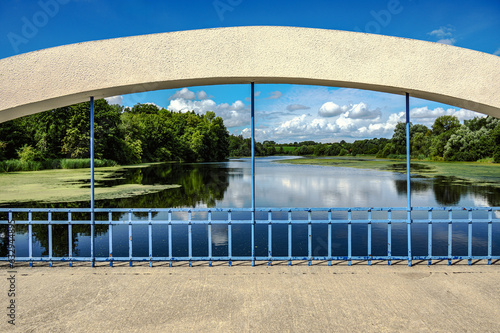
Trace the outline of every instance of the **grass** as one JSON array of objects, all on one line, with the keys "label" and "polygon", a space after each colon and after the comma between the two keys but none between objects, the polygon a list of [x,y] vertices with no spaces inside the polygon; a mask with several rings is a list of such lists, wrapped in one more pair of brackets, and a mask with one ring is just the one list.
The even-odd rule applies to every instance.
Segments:
[{"label": "grass", "polygon": [[[36,201],[46,203],[65,202],[86,201],[90,201],[90,191],[88,182],[90,178],[90,169],[59,169],[57,170],[47,170],[24,172],[0,173],[0,204],[30,202]],[[179,187],[179,185],[154,185],[126,184],[110,187],[100,187],[100,182],[104,179],[112,179],[118,170],[129,167],[116,167],[103,167],[95,169],[95,182],[96,186],[95,191],[96,200],[124,198],[158,192],[166,189]]]},{"label": "grass", "polygon": [[[33,161],[11,160],[0,161],[0,173],[12,172],[27,171],[36,171],[50,169],[67,169],[90,168],[91,159],[48,159],[50,160],[38,161]],[[101,159],[103,160],[95,159],[95,167],[100,167],[115,166],[118,164],[111,160]]]},{"label": "grass", "polygon": [[[410,171],[414,175],[425,177],[441,176],[450,177],[455,177],[473,182],[477,185],[487,185],[500,186],[500,164],[489,163],[489,161],[483,162],[451,162],[429,161],[412,161]],[[398,159],[382,159],[363,157],[364,158],[352,157],[330,157],[328,158],[304,158],[279,161],[279,163],[285,163],[309,165],[318,165],[338,167],[347,167],[406,173],[406,161]]]}]

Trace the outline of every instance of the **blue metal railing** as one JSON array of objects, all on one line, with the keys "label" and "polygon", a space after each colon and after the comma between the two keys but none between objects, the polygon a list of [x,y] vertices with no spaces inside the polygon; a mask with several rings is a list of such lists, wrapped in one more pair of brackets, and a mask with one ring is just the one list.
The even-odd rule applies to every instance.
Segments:
[{"label": "blue metal railing", "polygon": [[[469,265],[474,260],[488,260],[488,265],[493,260],[500,259],[499,255],[493,255],[493,224],[500,224],[500,207],[413,207],[410,212],[411,222],[406,218],[407,208],[390,208],[359,207],[355,208],[258,208],[254,211],[250,208],[238,208],[234,209],[218,208],[134,209],[114,209],[94,208],[94,214],[107,215],[107,219],[93,219],[92,208],[58,209],[0,208],[0,214],[7,215],[8,220],[0,220],[0,225],[6,225],[14,220],[14,214],[27,216],[26,220],[15,219],[15,225],[28,225],[28,257],[15,257],[15,260],[32,263],[38,261],[48,262],[51,267],[53,261],[68,261],[71,267],[73,261],[108,261],[112,267],[114,261],[128,261],[131,267],[134,261],[149,261],[150,266],[156,261],[165,261],[171,263],[177,261],[187,261],[191,267],[192,261],[207,261],[211,267],[213,261],[227,261],[231,267],[233,261],[266,261],[271,265],[273,261],[288,261],[289,265],[295,260],[308,261],[310,266],[313,260],[328,261],[329,266],[335,260],[347,261],[350,265],[353,260],[364,260],[370,265],[372,260],[386,260],[390,266],[392,260],[428,260],[429,265],[434,260],[448,260],[449,265],[454,260],[468,260]],[[109,249],[109,256],[95,256],[95,251],[91,251],[91,257],[73,256],[72,225],[93,225],[108,225]],[[427,224],[427,255],[422,256],[402,255],[394,256],[391,249],[394,238],[392,234],[393,224],[409,224],[409,231],[414,224]],[[255,225],[267,225],[267,256],[256,256],[254,247],[250,250],[251,256],[233,256],[233,225],[251,225],[251,247],[255,246]],[[68,256],[53,257],[53,225],[66,225],[68,229]],[[372,224],[387,224],[387,255],[372,255]],[[212,256],[212,225],[227,225],[227,256]],[[117,257],[113,256],[113,228],[119,225],[128,225],[128,256]],[[134,225],[148,225],[148,256],[133,256],[133,229]],[[487,223],[487,255],[477,256],[472,254],[473,224]],[[292,256],[292,230],[297,224],[307,225],[307,256]],[[332,227],[339,224],[347,224],[347,255],[340,256],[332,254]],[[48,256],[33,256],[33,225],[47,225],[48,239]],[[206,256],[193,256],[193,242],[192,229],[194,225],[207,225],[208,250]],[[168,256],[155,256],[153,252],[153,225],[167,225]],[[467,223],[467,255],[454,255],[453,250],[453,225],[458,223]],[[313,225],[327,224],[327,254],[322,256],[313,255],[313,240],[312,233]],[[187,226],[187,256],[174,256],[172,245],[174,224]],[[447,255],[433,255],[433,224],[447,224]],[[353,255],[353,235],[352,228],[354,224],[367,226],[366,255]],[[287,256],[273,256],[273,237],[287,238]],[[274,236],[272,225],[288,225],[286,233]],[[77,220],[72,219],[74,213],[84,213],[91,214],[89,219]],[[33,214],[46,213],[48,218],[41,220],[33,220]],[[55,220],[52,214],[67,214],[67,218]],[[408,241],[408,254],[412,253],[412,243]],[[113,220],[113,216],[119,214],[122,220]],[[9,257],[0,257],[0,261],[7,261]],[[184,219],[175,215],[187,214]],[[153,218],[153,214],[162,214]],[[198,215],[193,219],[193,212]],[[280,217],[273,219],[273,214]],[[215,212],[219,217],[213,218]]]}]

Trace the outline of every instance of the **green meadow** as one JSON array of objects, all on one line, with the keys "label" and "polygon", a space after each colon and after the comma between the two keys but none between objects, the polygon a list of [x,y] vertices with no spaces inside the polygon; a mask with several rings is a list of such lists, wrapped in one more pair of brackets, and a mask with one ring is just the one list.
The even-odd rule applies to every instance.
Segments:
[{"label": "green meadow", "polygon": [[[457,178],[457,181],[466,181],[473,182],[477,185],[487,185],[500,186],[500,164],[483,162],[453,162],[431,161],[411,161],[411,166],[410,171],[412,175],[416,175],[422,177],[432,177],[436,176],[453,177]],[[385,159],[381,159],[366,157],[361,158],[355,157],[343,157],[313,158],[309,157],[279,161],[281,163],[330,166],[335,167],[347,167],[406,173],[406,160]]]}]

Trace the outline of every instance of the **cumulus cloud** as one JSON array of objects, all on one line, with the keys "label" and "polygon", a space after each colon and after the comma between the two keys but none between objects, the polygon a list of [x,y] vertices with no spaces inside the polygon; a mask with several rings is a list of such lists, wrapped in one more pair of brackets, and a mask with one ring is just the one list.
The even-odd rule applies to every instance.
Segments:
[{"label": "cumulus cloud", "polygon": [[279,91],[274,91],[272,92],[271,92],[269,97],[266,99],[277,99],[281,97],[282,95],[283,94]]},{"label": "cumulus cloud", "polygon": [[204,114],[208,111],[212,111],[224,120],[224,124],[229,128],[239,126],[247,125],[250,121],[249,113],[247,111],[245,105],[242,101],[238,100],[231,104],[226,103],[218,104],[214,101],[210,99],[196,100],[191,100],[180,98],[172,100],[166,109],[177,112],[183,112],[194,111],[199,114]]},{"label": "cumulus cloud", "polygon": [[447,26],[442,26],[438,29],[434,30],[427,34],[437,38],[437,43],[440,43],[449,45],[453,45],[456,41],[456,39],[452,37],[455,30],[454,26],[449,25]]},{"label": "cumulus cloud", "polygon": [[320,108],[318,112],[318,115],[322,117],[332,117],[337,116],[347,111],[347,107],[345,106],[341,107],[338,105],[332,102],[325,102]]},{"label": "cumulus cloud", "polygon": [[318,115],[322,117],[334,117],[339,115],[344,114],[346,118],[357,119],[376,119],[381,117],[381,113],[380,109],[370,110],[366,104],[362,102],[356,104],[346,105],[340,106],[332,102],[326,102],[319,108]]},{"label": "cumulus cloud", "polygon": [[453,38],[449,38],[445,39],[441,39],[436,42],[439,43],[449,45],[455,45],[453,44],[457,41]]},{"label": "cumulus cloud", "polygon": [[117,104],[122,105],[123,100],[123,96],[119,95],[120,96],[114,96],[105,98],[106,101],[110,104]]},{"label": "cumulus cloud", "polygon": [[207,93],[206,92],[202,90],[203,91],[198,91],[197,94],[197,98],[201,100],[207,99],[208,97]]},{"label": "cumulus cloud", "polygon": [[445,109],[441,107],[430,109],[426,106],[422,107],[416,108],[410,110],[410,116],[413,122],[417,122],[423,124],[427,126],[432,126],[436,118],[442,116],[446,115],[451,116],[455,116],[462,122],[465,120],[469,120],[475,117],[485,117],[485,115],[481,114],[465,109],[461,109],[457,110],[453,108]]},{"label": "cumulus cloud", "polygon": [[183,99],[192,100],[196,98],[196,94],[188,89],[189,88],[182,88],[182,89],[176,92],[175,93],[175,94],[170,97],[171,100],[178,99]]},{"label": "cumulus cloud", "polygon": [[381,113],[380,109],[373,110],[369,110],[366,104],[362,102],[361,103],[350,106],[350,108],[348,112],[347,117],[354,119],[375,119],[381,117]]},{"label": "cumulus cloud", "polygon": [[446,26],[442,26],[438,29],[434,30],[429,33],[429,35],[439,38],[451,37],[453,32],[455,29],[450,25]]},{"label": "cumulus cloud", "polygon": [[286,107],[286,108],[288,111],[305,110],[310,109],[310,107],[299,104],[291,104]]},{"label": "cumulus cloud", "polygon": [[[254,93],[254,97],[256,97],[260,96],[261,92],[262,91],[255,91]],[[246,97],[245,100],[247,101],[251,101],[251,95],[250,97]]]}]

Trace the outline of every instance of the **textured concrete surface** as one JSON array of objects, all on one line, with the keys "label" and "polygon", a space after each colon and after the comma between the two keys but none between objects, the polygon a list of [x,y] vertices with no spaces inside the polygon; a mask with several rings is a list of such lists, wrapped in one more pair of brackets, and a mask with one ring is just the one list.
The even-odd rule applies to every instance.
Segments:
[{"label": "textured concrete surface", "polygon": [[387,36],[343,31],[289,27],[252,26],[184,31],[95,41],[62,46],[19,55],[0,60],[0,122],[26,115],[89,100],[90,95],[99,98],[144,91],[201,85],[251,83],[277,83],[304,84],[359,88],[401,94],[408,92],[412,96],[440,102],[500,117],[500,57],[493,55],[442,44]]},{"label": "textured concrete surface", "polygon": [[[162,263],[153,268],[141,267],[85,267],[16,267],[16,330],[20,332],[250,332],[344,332],[402,332],[498,332],[500,323],[500,264],[486,266],[484,261],[470,267],[463,264],[449,266],[438,264],[430,267],[420,264],[410,268],[403,263],[388,267],[385,261],[370,267],[364,263],[348,267],[344,263],[330,267],[323,265],[312,266],[300,265],[290,267],[283,265],[250,267],[247,263],[229,267],[222,265],[210,268],[206,264],[190,268],[185,265],[171,268]],[[1,308],[6,312],[7,269],[5,265],[0,268]],[[7,323],[6,314],[1,315],[0,332],[15,331]]]}]

